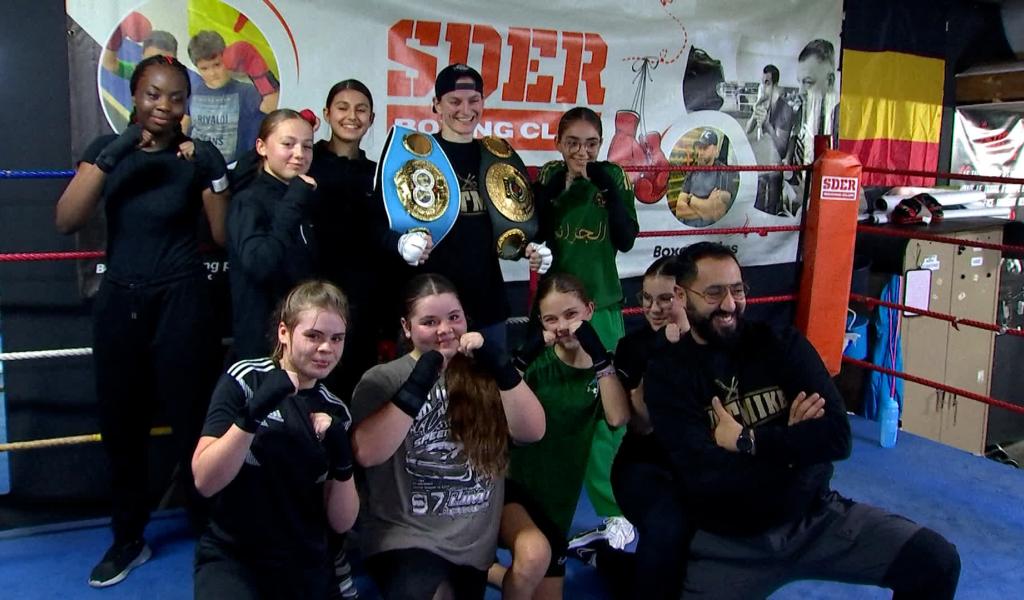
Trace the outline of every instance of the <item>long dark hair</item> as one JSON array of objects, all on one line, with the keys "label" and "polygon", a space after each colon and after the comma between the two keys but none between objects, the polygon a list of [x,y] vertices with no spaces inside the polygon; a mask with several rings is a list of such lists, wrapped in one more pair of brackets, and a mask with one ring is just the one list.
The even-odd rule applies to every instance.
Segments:
[{"label": "long dark hair", "polygon": [[[456,354],[449,362],[445,375],[448,398],[448,416],[453,439],[462,443],[470,464],[478,471],[491,477],[502,477],[508,468],[508,428],[498,388],[493,378],[462,354]],[[406,319],[411,319],[419,301],[428,296],[451,293],[458,299],[458,293],[450,280],[438,274],[426,273],[414,277],[406,286],[404,301]]]},{"label": "long dark hair", "polygon": [[347,79],[334,84],[329,90],[325,104],[325,108],[329,109],[334,98],[339,93],[346,90],[357,91],[365,96],[369,102],[371,112],[373,109],[373,98],[367,86],[357,79]]}]

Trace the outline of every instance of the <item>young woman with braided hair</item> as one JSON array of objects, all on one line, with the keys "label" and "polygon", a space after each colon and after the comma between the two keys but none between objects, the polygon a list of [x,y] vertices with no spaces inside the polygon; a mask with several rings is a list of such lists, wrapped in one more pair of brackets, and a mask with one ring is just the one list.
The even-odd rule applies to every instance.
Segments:
[{"label": "young woman with braided hair", "polygon": [[[224,243],[223,224],[227,205],[225,161],[215,147],[204,141],[189,142],[180,129],[190,93],[188,70],[174,58],[160,55],[141,60],[129,81],[134,107],[130,125],[119,135],[105,135],[94,140],[84,152],[75,175],[56,204],[56,227],[62,233],[72,233],[84,227],[102,202],[107,221],[106,270],[94,303],[94,356],[101,431],[112,471],[114,542],[90,574],[89,584],[97,588],[117,584],[152,555],[142,536],[149,516],[147,447],[152,420],[159,406],[167,406],[183,465],[187,465],[216,375],[218,343],[197,236],[200,213],[205,210],[215,241]],[[187,468],[180,469],[182,484],[195,496]]]}]

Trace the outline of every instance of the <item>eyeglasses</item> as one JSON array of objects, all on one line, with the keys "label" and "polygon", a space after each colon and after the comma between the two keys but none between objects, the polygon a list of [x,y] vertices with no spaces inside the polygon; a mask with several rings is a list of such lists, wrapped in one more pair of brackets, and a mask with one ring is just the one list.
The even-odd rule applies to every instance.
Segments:
[{"label": "eyeglasses", "polygon": [[566,138],[563,142],[564,145],[569,154],[573,154],[584,148],[588,154],[596,154],[600,149],[602,143],[600,139],[589,139],[585,141],[581,141],[575,138]]},{"label": "eyeglasses", "polygon": [[734,300],[740,301],[744,300],[749,290],[749,286],[745,283],[738,283],[726,286],[718,285],[711,286],[700,292],[684,286],[685,289],[702,297],[707,303],[717,305],[725,300],[726,294],[730,294]]},{"label": "eyeglasses", "polygon": [[654,304],[657,303],[658,307],[663,309],[670,308],[676,296],[670,293],[663,293],[655,297],[641,291],[637,293],[636,297],[638,302],[643,308],[648,309]]}]

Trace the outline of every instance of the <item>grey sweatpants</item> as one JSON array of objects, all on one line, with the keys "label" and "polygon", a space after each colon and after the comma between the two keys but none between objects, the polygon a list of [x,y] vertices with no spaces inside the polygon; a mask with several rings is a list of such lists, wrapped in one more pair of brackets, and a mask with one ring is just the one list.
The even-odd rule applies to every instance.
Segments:
[{"label": "grey sweatpants", "polygon": [[764,598],[789,582],[806,579],[827,580],[878,586],[903,546],[922,527],[908,519],[871,506],[846,499],[831,491],[818,509],[797,522],[784,524],[752,537],[729,537],[698,530],[692,543],[682,599],[743,599]]}]

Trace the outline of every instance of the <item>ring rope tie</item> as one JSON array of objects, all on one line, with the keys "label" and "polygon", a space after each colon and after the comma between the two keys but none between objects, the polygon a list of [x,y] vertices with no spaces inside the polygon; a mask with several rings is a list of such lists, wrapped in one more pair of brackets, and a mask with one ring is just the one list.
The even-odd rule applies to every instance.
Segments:
[{"label": "ring rope tie", "polygon": [[848,356],[843,356],[842,361],[859,367],[879,372],[941,391],[957,396],[968,398],[986,404],[1024,415],[1024,407],[963,389],[944,384],[896,370],[884,367],[868,362],[852,358]]},{"label": "ring rope tie", "polygon": [[[78,435],[17,442],[0,443],[0,452],[7,452],[54,447],[76,445],[88,443],[102,442],[102,437],[100,433]],[[162,427],[155,427],[150,430],[150,436],[155,437],[166,436],[172,433],[171,427],[166,426]]]},{"label": "ring rope tie", "polygon": [[879,306],[900,310],[949,322],[955,329],[959,330],[959,325],[964,325],[997,333],[1024,337],[1024,330],[1006,328],[1006,326],[969,319],[959,318],[953,315],[942,313],[898,303],[890,302],[867,296],[850,293],[851,300],[865,304],[870,307]]}]

